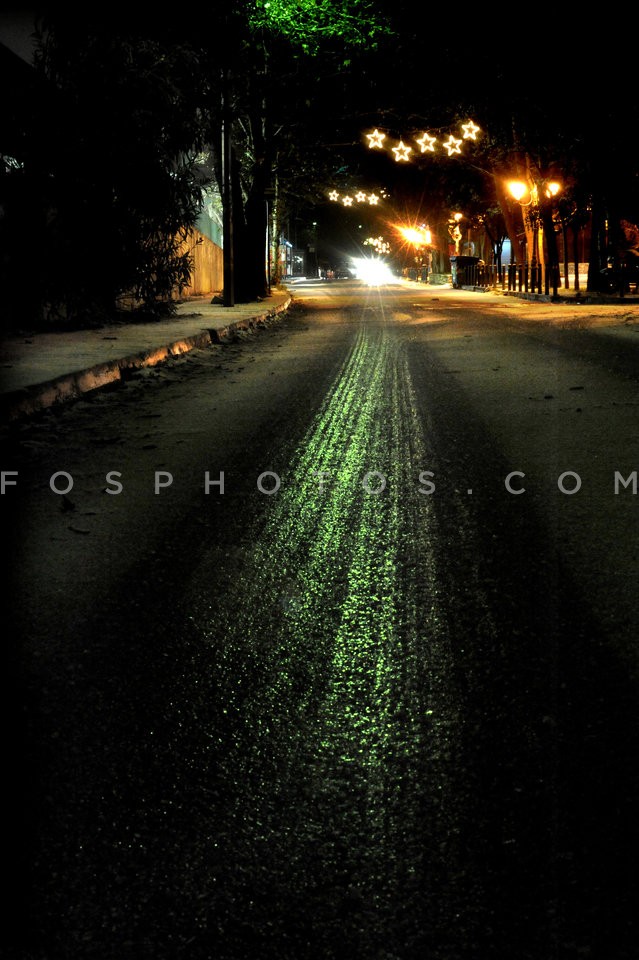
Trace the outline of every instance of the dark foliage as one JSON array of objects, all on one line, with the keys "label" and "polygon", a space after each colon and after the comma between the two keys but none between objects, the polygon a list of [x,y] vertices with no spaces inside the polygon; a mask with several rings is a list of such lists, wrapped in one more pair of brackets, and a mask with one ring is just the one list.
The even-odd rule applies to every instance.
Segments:
[{"label": "dark foliage", "polygon": [[95,22],[84,23],[75,16],[73,20],[60,17],[42,24],[36,56],[37,87],[45,92],[48,110],[37,109],[37,124],[31,124],[16,164],[4,168],[6,249],[11,252],[2,265],[15,292],[23,291],[28,272],[31,276],[30,322],[51,325],[90,325],[112,315],[125,300],[149,315],[171,311],[172,297],[189,279],[190,256],[182,240],[198,213],[201,191],[193,166],[203,135],[196,53],[187,47],[165,47],[152,37],[98,28]]}]

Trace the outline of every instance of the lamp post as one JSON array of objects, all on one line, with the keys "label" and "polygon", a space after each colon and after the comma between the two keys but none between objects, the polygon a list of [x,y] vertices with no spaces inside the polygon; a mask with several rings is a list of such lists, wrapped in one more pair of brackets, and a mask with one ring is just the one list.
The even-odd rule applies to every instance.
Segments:
[{"label": "lamp post", "polygon": [[[520,180],[509,180],[506,185],[509,193],[522,209],[522,214],[527,238],[530,234],[531,274],[533,289],[541,292],[542,273],[543,271],[544,289],[547,295],[552,282],[553,296],[557,296],[559,262],[554,225],[554,213],[558,196],[562,188],[558,181],[550,179],[536,181],[531,178],[528,182]],[[544,254],[544,238],[547,258]],[[529,208],[525,214],[525,208]]]},{"label": "lamp post", "polygon": [[313,254],[314,270],[315,277],[319,279],[320,273],[318,243],[318,225],[317,221],[312,221],[312,229],[311,233],[312,241],[308,248],[309,254]]},{"label": "lamp post", "polygon": [[454,244],[454,254],[458,257],[460,250],[460,244],[462,236],[460,222],[463,218],[463,214],[458,212],[454,212],[448,222],[448,228],[450,237]]},{"label": "lamp post", "polygon": [[521,208],[524,230],[526,238],[526,255],[524,289],[528,291],[529,275],[533,291],[540,287],[540,277],[538,277],[538,220],[536,211],[538,199],[537,189],[535,183],[518,180],[512,180],[507,183],[507,190]]},{"label": "lamp post", "polygon": [[430,271],[430,262],[431,258],[429,249],[432,245],[432,235],[430,229],[425,223],[418,227],[412,226],[405,227],[401,226],[397,228],[401,235],[407,243],[413,246],[415,253],[415,261],[421,269],[423,266],[423,260],[422,252],[425,247],[427,252],[426,274],[426,278],[425,282],[428,283],[428,275]]}]

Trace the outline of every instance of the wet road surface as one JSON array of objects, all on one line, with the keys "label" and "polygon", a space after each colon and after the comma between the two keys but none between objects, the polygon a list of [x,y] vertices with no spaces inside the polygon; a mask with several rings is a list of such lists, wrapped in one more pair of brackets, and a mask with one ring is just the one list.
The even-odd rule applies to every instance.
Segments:
[{"label": "wet road surface", "polygon": [[[576,957],[628,960],[636,957],[637,763],[636,634],[636,497],[610,487],[615,469],[627,478],[636,462],[636,347],[600,332],[523,320],[512,306],[489,308],[468,300],[353,287],[300,291],[300,303],[273,331],[130,382],[123,390],[42,417],[8,435],[5,460],[21,471],[13,518],[13,577],[9,606],[12,695],[8,731],[13,743],[11,840],[16,919],[9,956],[37,960],[174,959],[557,960]],[[66,501],[46,487],[55,469],[75,477]],[[107,471],[118,471],[122,493],[105,493]],[[578,495],[557,490],[561,472],[566,485],[584,482]]]}]

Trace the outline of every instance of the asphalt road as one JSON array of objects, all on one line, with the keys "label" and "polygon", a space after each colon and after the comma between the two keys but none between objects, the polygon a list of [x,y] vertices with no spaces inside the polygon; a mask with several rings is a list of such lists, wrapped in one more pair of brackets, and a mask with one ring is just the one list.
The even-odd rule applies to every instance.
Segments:
[{"label": "asphalt road", "polygon": [[268,329],[137,374],[123,385],[4,429],[3,470],[18,470],[2,499],[9,566],[6,612],[8,854],[7,957],[23,960],[422,960],[636,960],[638,854],[637,493],[639,315],[631,308],[558,307],[434,288],[372,287],[341,283],[298,285],[292,310]]}]

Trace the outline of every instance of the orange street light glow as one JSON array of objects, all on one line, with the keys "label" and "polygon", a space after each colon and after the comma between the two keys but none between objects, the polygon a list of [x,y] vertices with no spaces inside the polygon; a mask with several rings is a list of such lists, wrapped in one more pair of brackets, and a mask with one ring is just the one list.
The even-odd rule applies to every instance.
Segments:
[{"label": "orange street light glow", "polygon": [[398,230],[407,242],[417,245],[430,245],[432,238],[430,230],[427,228],[403,227],[398,227]]},{"label": "orange street light glow", "polygon": [[512,197],[519,202],[528,191],[527,185],[521,181],[508,181],[507,187]]}]

